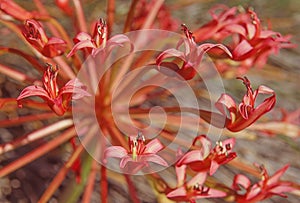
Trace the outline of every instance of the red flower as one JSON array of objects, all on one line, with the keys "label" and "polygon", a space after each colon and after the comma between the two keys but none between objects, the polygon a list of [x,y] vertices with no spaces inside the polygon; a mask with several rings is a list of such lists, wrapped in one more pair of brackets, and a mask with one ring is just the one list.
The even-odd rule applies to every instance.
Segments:
[{"label": "red flower", "polygon": [[25,24],[23,30],[23,34],[27,41],[36,49],[42,54],[47,57],[53,58],[53,57],[61,55],[65,52],[66,48],[66,42],[63,40],[59,38],[54,37],[48,38],[43,28],[39,22],[35,20],[31,19],[25,20]]},{"label": "red flower", "polygon": [[182,201],[194,203],[196,202],[196,199],[207,198],[211,198],[222,197],[226,196],[226,193],[215,189],[204,186],[204,182],[205,182],[207,176],[207,172],[202,172],[198,173],[192,178],[188,181],[186,181],[186,165],[176,166],[177,184],[176,188],[168,192],[166,195],[169,199],[176,201]]},{"label": "red flower", "polygon": [[105,47],[112,47],[116,45],[121,46],[122,46],[122,43],[129,42],[131,42],[130,41],[127,36],[121,34],[117,35],[114,36],[107,41],[107,25],[105,21],[101,18],[96,24],[94,28],[93,35],[91,36],[88,34],[84,32],[80,32],[74,39],[75,45],[67,56],[68,57],[69,57],[75,54],[75,52],[81,49],[86,48],[90,51],[93,56],[97,55],[99,52],[103,51]]},{"label": "red flower", "polygon": [[[237,108],[237,107],[234,101],[230,96],[226,94],[222,94],[218,101],[215,104],[217,109],[225,116],[227,115],[226,109],[229,114],[229,119],[227,116],[226,128],[231,131],[236,132],[241,130],[249,126],[264,114],[270,111],[274,107],[276,100],[275,94],[273,90],[263,85],[259,86],[257,90],[253,91],[250,82],[247,77],[241,78],[239,77],[244,83],[247,89],[247,92],[244,97],[242,101]],[[255,108],[255,102],[259,94],[272,95],[267,98],[259,105]]]},{"label": "red flower", "polygon": [[[248,69],[254,65],[261,67],[265,64],[270,54],[277,53],[280,48],[290,48],[296,46],[290,43],[290,36],[281,36],[281,34],[265,28],[261,24],[255,12],[250,9],[245,12],[237,13],[237,7],[229,8],[224,5],[219,5],[213,8],[210,11],[213,20],[196,30],[194,34],[196,41],[199,42],[210,39],[214,40],[219,43],[225,43],[232,53],[232,60],[239,61],[239,66],[244,69]],[[228,40],[229,38],[233,40]]]},{"label": "red flower", "polygon": [[[182,25],[185,35],[187,39],[183,40],[185,47],[185,52],[182,52],[177,49],[171,48],[173,49],[168,49],[163,52],[158,56],[156,60],[156,64],[158,65],[158,69],[164,73],[169,76],[177,76],[179,75],[186,80],[190,80],[196,75],[197,71],[197,67],[199,66],[203,56],[208,51],[213,48],[219,48],[230,56],[232,55],[225,46],[221,44],[214,44],[206,43],[198,46],[194,40],[193,34],[188,29],[185,25]],[[171,71],[166,71],[160,67],[166,67]],[[178,47],[183,43],[180,41],[177,47]],[[168,62],[163,60],[168,59]]]},{"label": "red flower", "polygon": [[[152,140],[148,143],[145,146],[145,140],[144,136],[139,133],[137,137],[134,138],[130,136],[128,140],[129,150],[127,150],[124,148],[120,146],[112,146],[107,148],[104,153],[105,160],[111,157],[116,158],[120,158],[121,160],[120,164],[120,168],[124,169],[128,165],[127,171],[131,173],[135,173],[139,171],[142,167],[148,166],[148,162],[152,162],[163,166],[168,166],[167,162],[162,158],[158,155],[155,153],[157,153],[163,149],[164,147],[161,142],[157,139]],[[128,166],[131,162],[132,163],[134,167],[132,167]]]},{"label": "red flower", "polygon": [[290,166],[286,165],[281,169],[276,172],[273,176],[269,177],[268,173],[264,167],[260,167],[262,171],[262,180],[255,184],[251,186],[251,183],[249,179],[245,176],[240,174],[235,176],[232,187],[236,192],[236,201],[239,203],[253,203],[261,201],[270,197],[274,195],[278,195],[283,197],[287,197],[282,193],[287,192],[289,192],[293,190],[294,190],[291,183],[287,181],[281,181],[280,178],[288,168]]},{"label": "red flower", "polygon": [[21,107],[21,101],[26,98],[32,96],[37,96],[43,99],[48,105],[56,114],[60,116],[64,114],[68,110],[69,102],[73,99],[77,100],[85,96],[90,96],[90,94],[86,91],[86,87],[80,82],[76,79],[71,80],[65,84],[65,86],[60,89],[58,88],[56,79],[58,71],[57,67],[55,68],[49,65],[43,76],[43,87],[38,86],[34,85],[27,87],[22,91],[17,99],[17,101]]},{"label": "red flower", "polygon": [[235,143],[235,139],[233,138],[220,142],[217,142],[217,145],[211,150],[211,143],[209,139],[204,135],[200,135],[202,136],[198,136],[194,139],[193,146],[197,148],[197,143],[199,140],[201,149],[197,150],[193,150],[189,152],[182,156],[180,160],[176,164],[176,166],[180,167],[183,165],[187,165],[193,170],[199,172],[205,172],[209,171],[209,174],[212,175],[215,173],[220,166],[227,163],[236,157],[236,153],[231,151]]}]

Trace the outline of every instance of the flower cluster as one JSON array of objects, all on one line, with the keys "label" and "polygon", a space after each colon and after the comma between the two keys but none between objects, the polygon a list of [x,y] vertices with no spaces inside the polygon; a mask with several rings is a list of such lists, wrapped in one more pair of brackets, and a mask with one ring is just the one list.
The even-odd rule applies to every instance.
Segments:
[{"label": "flower cluster", "polygon": [[[226,44],[232,54],[232,60],[238,62],[236,66],[240,67],[240,71],[244,72],[253,66],[262,67],[265,65],[270,54],[277,53],[282,48],[290,48],[296,46],[290,43],[291,36],[283,36],[279,33],[273,31],[268,28],[264,28],[256,14],[252,9],[242,10],[237,7],[230,8],[224,5],[218,5],[211,9],[210,12],[212,20],[206,24],[195,30],[194,34],[196,42],[202,42],[206,40],[213,40],[219,43]],[[223,66],[227,65],[225,62]],[[232,40],[228,40],[229,37]],[[232,62],[231,65],[235,65]],[[229,41],[229,43],[225,43]]]}]

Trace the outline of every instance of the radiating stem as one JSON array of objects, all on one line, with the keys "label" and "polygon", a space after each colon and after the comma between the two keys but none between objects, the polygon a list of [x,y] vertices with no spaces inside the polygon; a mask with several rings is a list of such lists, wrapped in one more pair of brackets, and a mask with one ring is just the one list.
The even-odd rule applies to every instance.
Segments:
[{"label": "radiating stem", "polygon": [[53,194],[57,189],[64,179],[65,179],[66,175],[71,168],[75,161],[77,160],[84,150],[84,146],[88,146],[86,145],[91,141],[94,136],[95,130],[95,128],[92,128],[83,139],[82,144],[79,145],[65,164],[60,170],[49,185],[38,202],[41,203],[47,202]]},{"label": "radiating stem", "polygon": [[97,161],[94,158],[92,162],[92,167],[88,178],[84,193],[83,192],[82,203],[89,203],[91,202],[91,198],[95,183],[96,175],[99,168]]},{"label": "radiating stem", "polygon": [[[0,147],[0,155],[9,151],[14,150],[19,147],[23,146],[45,137],[53,133],[66,128],[70,127],[73,123],[72,119],[65,119],[37,130],[33,132],[23,136],[19,137],[8,143],[1,144]],[[35,118],[35,120],[41,120],[41,118],[46,119],[56,116],[52,113],[47,113],[49,114],[41,114],[41,117],[37,116],[31,116],[33,117],[25,116],[21,119],[25,121],[27,121],[24,119],[28,118],[32,120],[32,118]],[[44,118],[42,117],[45,116]]]},{"label": "radiating stem", "polygon": [[7,53],[11,53],[16,54],[22,57],[29,62],[32,66],[38,70],[38,71],[43,73],[44,72],[44,68],[39,62],[37,59],[30,55],[25,53],[24,52],[17,49],[4,47],[0,47],[0,54]]},{"label": "radiating stem", "polygon": [[15,161],[7,165],[0,169],[0,177],[6,176],[7,175],[11,173],[29,163],[44,155],[50,151],[54,149],[76,135],[76,131],[75,131],[74,127],[72,127],[54,139],[42,145],[30,152],[19,158]]},{"label": "radiating stem", "polygon": [[75,7],[76,15],[78,22],[80,31],[84,32],[88,32],[88,31],[85,18],[82,6],[80,0],[73,0],[74,5]]},{"label": "radiating stem", "polygon": [[112,30],[114,23],[115,6],[115,0],[111,0],[107,1],[107,23],[108,37],[110,37],[112,32]]},{"label": "radiating stem", "polygon": [[45,120],[46,120],[50,118],[55,118],[58,116],[55,113],[51,112],[49,113],[44,113],[32,115],[24,116],[20,117],[12,118],[5,120],[0,120],[0,128],[7,127],[15,126],[18,125],[25,123],[40,120],[38,121]]},{"label": "radiating stem", "polygon": [[132,23],[134,16],[134,14],[135,8],[139,0],[132,0],[132,2],[129,10],[127,16],[125,24],[123,29],[123,33],[129,32],[130,31],[130,27]]},{"label": "radiating stem", "polygon": [[130,196],[131,199],[133,203],[140,203],[140,201],[138,197],[136,192],[136,188],[135,188],[133,183],[129,175],[128,174],[124,174],[128,187],[129,192]]},{"label": "radiating stem", "polygon": [[258,178],[261,178],[261,174],[260,171],[256,170],[258,169],[250,165],[244,163],[238,158],[236,158],[234,159],[227,164],[231,166],[232,166],[240,170],[242,170],[249,174],[250,174]]},{"label": "radiating stem", "polygon": [[0,73],[1,73],[8,76],[9,77],[18,81],[21,82],[29,84],[33,83],[36,80],[34,79],[29,77],[25,74],[11,68],[7,66],[0,64]]},{"label": "radiating stem", "polygon": [[153,23],[156,17],[159,10],[164,2],[164,0],[156,0],[154,5],[151,10],[146,19],[146,21],[143,26],[142,29],[149,29]]},{"label": "radiating stem", "polygon": [[101,193],[101,197],[102,203],[107,203],[108,201],[107,202],[108,194],[108,189],[107,174],[106,168],[103,164],[101,167],[101,179],[100,183]]}]

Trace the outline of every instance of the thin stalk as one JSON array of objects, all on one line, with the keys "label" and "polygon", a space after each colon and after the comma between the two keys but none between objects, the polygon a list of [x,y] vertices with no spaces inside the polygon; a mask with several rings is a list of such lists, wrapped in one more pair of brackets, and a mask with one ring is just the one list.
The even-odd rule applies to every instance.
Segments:
[{"label": "thin stalk", "polygon": [[108,37],[111,36],[112,30],[114,23],[115,6],[115,0],[110,0],[108,1],[107,2],[107,27]]},{"label": "thin stalk", "polygon": [[93,192],[94,186],[95,181],[97,172],[99,168],[97,161],[94,158],[92,162],[92,167],[88,178],[84,193],[83,194],[82,203],[90,203],[91,201],[91,197]]},{"label": "thin stalk", "polygon": [[258,178],[261,178],[261,173],[257,169],[252,166],[248,164],[243,163],[239,158],[236,158],[232,160],[233,161],[228,162],[228,166],[229,165],[240,170],[242,170],[249,174],[250,174]]},{"label": "thin stalk", "polygon": [[[0,155],[9,151],[15,150],[17,148],[26,145],[35,141],[39,139],[44,138],[49,135],[60,130],[62,130],[73,125],[73,123],[72,119],[64,119],[66,120],[59,121],[55,123],[37,130],[33,132],[18,138],[8,143],[1,144],[0,147]],[[45,114],[46,116],[48,115],[46,114]]]},{"label": "thin stalk", "polygon": [[0,121],[0,127],[9,127],[18,125],[29,122],[40,120],[45,120],[51,118],[57,118],[57,115],[54,113],[50,112],[48,113],[42,113],[34,115],[22,116],[23,117],[12,118]]},{"label": "thin stalk", "polygon": [[130,31],[130,27],[132,23],[134,16],[134,14],[135,8],[138,2],[138,0],[132,0],[132,2],[129,10],[127,16],[125,24],[123,29],[123,33],[129,32]]},{"label": "thin stalk", "polygon": [[108,189],[107,174],[107,170],[105,166],[103,164],[101,167],[101,179],[100,183],[101,193],[101,202],[103,203],[107,203],[108,201],[107,202],[108,193]]},{"label": "thin stalk", "polygon": [[22,57],[26,60],[35,68],[40,72],[43,72],[45,70],[43,66],[39,63],[37,59],[28,54],[24,53],[24,52],[17,49],[4,47],[0,47],[0,54],[2,54],[6,52],[7,53],[11,53],[16,54]]},{"label": "thin stalk", "polygon": [[133,183],[128,174],[124,174],[128,187],[129,192],[130,196],[131,199],[133,203],[140,203],[140,201],[136,192],[136,188],[135,188]]},{"label": "thin stalk", "polygon": [[80,0],[73,0],[73,5],[74,3],[76,15],[79,26],[80,31],[87,32],[88,32],[88,31],[85,18],[82,6]]},{"label": "thin stalk", "polygon": [[[40,0],[34,0],[34,3],[42,15],[43,14],[45,16],[49,16],[49,14],[47,10],[46,10],[44,6],[41,2]],[[47,25],[53,35],[57,37],[61,37],[60,36],[58,32],[52,24],[48,23],[47,24]]]},{"label": "thin stalk", "polygon": [[[108,125],[107,123],[106,128],[110,135],[113,141],[117,141],[118,142],[117,144],[121,145],[123,147],[128,150],[129,150],[128,144],[126,140],[125,140],[123,135],[120,132],[115,126],[114,124],[110,122],[110,124],[108,121]],[[115,142],[114,144],[116,144]]]},{"label": "thin stalk", "polygon": [[54,149],[76,135],[76,132],[74,127],[72,127],[54,139],[44,144],[32,151],[19,158],[15,161],[7,165],[0,169],[0,177],[3,177],[11,173],[29,163],[44,155],[50,151]]},{"label": "thin stalk", "polygon": [[30,84],[34,82],[36,80],[34,79],[29,77],[25,74],[11,68],[7,66],[0,64],[0,73],[1,73],[8,76],[13,79],[24,83]]},{"label": "thin stalk", "polygon": [[146,19],[146,21],[141,29],[149,29],[153,23],[156,17],[158,12],[159,12],[159,10],[164,2],[164,0],[157,0],[151,10]]},{"label": "thin stalk", "polygon": [[[130,68],[132,64],[134,58],[134,54],[130,54],[126,59],[121,69],[113,69],[112,77],[113,76],[115,78],[111,78],[111,83],[109,89],[109,95],[107,95],[106,96],[105,100],[107,100],[108,101],[104,104],[109,104],[111,99],[110,96],[112,92],[113,92],[116,85],[124,76]],[[153,23],[158,12],[164,1],[165,0],[157,0],[154,5],[152,9],[148,15],[146,19],[146,21],[142,28],[143,29],[149,29]],[[137,43],[145,36],[140,36],[136,39]]]},{"label": "thin stalk", "polygon": [[48,201],[60,185],[64,179],[65,179],[66,175],[71,168],[75,161],[77,160],[84,150],[84,146],[86,146],[92,139],[95,132],[95,128],[92,128],[88,133],[80,145],[78,146],[69,159],[65,164],[60,170],[51,182],[44,193],[43,194],[38,202],[41,203],[48,202]]},{"label": "thin stalk", "polygon": [[[181,107],[178,106],[174,107],[165,107],[163,108],[165,112],[170,113],[176,113],[183,112],[192,113],[199,116],[205,121],[209,123],[218,128],[223,128],[227,125],[226,124],[228,121],[226,117],[218,113],[212,112],[205,110],[188,107]],[[151,109],[151,108],[146,109],[136,108],[131,108],[130,110],[130,114],[137,114],[142,113],[140,114],[149,113]]]}]

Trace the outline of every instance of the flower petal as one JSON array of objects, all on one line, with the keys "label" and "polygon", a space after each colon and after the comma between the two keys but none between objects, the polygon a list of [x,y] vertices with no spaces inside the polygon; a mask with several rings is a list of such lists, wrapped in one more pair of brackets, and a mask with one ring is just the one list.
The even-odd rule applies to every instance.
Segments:
[{"label": "flower petal", "polygon": [[168,164],[163,158],[158,155],[154,154],[150,154],[152,155],[141,155],[141,160],[143,160],[143,162],[151,162],[164,166],[166,166],[167,168]]},{"label": "flower petal", "polygon": [[221,96],[215,104],[216,108],[225,116],[227,116],[227,115],[225,111],[226,108],[229,112],[231,121],[235,121],[237,112],[237,109],[235,101],[232,98],[232,97],[226,94],[222,94]]},{"label": "flower petal", "polygon": [[81,49],[86,48],[91,48],[95,49],[97,48],[95,44],[92,41],[88,40],[83,40],[85,41],[80,41],[76,44],[74,45],[72,49],[67,56],[68,57],[69,57],[75,54],[75,52],[76,52]]},{"label": "flower petal", "polygon": [[180,165],[182,166],[175,166],[176,173],[177,179],[177,187],[179,187],[183,185],[185,181],[186,177],[186,167],[188,166],[184,165]]},{"label": "flower petal", "polygon": [[289,167],[288,163],[287,166],[286,164],[283,168],[279,169],[276,173],[275,171],[275,174],[268,179],[267,184],[269,186],[270,186],[277,183],[280,179],[281,177]]},{"label": "flower petal", "polygon": [[156,153],[163,149],[164,147],[162,143],[157,139],[154,139],[152,140],[148,143],[146,144],[146,148],[144,152],[145,154],[150,153]]},{"label": "flower petal", "polygon": [[106,148],[104,152],[104,156],[105,160],[107,158],[113,157],[114,158],[122,158],[128,155],[128,153],[126,149],[120,146],[112,146],[107,148]]},{"label": "flower petal", "polygon": [[[236,60],[241,60],[241,57],[245,56],[248,53],[253,50],[253,46],[250,45],[247,40],[242,40],[235,48],[233,51],[233,59]],[[242,59],[244,59],[243,57]]]},{"label": "flower petal", "polygon": [[127,155],[123,157],[122,158],[120,162],[120,168],[125,168],[125,166],[126,166],[128,162],[135,162],[132,158],[131,156]]},{"label": "flower petal", "polygon": [[31,96],[37,96],[42,98],[43,99],[48,102],[52,102],[53,104],[53,99],[49,97],[48,93],[42,87],[33,85],[31,86],[29,86],[22,90],[22,91],[18,97],[17,100],[18,104],[22,99],[24,99]]},{"label": "flower petal", "polygon": [[196,174],[192,179],[188,181],[187,186],[188,187],[192,187],[197,184],[202,185],[205,181],[207,176],[207,172],[200,172]]},{"label": "flower petal", "polygon": [[[239,174],[235,176],[233,182],[232,188],[236,190],[245,189],[247,190],[251,185],[251,182],[245,175]],[[241,186],[244,188],[239,187]]]},{"label": "flower petal", "polygon": [[182,59],[183,61],[185,58],[185,57],[184,53],[180,51],[173,48],[172,49],[168,49],[163,52],[157,57],[156,62],[156,63],[159,67],[160,65],[163,61],[164,59],[172,57],[177,57]]},{"label": "flower petal", "polygon": [[81,97],[90,96],[92,95],[86,91],[87,87],[81,83],[78,79],[75,78],[66,83],[64,87],[61,88],[59,92],[59,96],[63,95],[64,94],[72,94],[72,99],[77,100],[83,98]]},{"label": "flower petal", "polygon": [[183,156],[176,164],[176,166],[181,167],[179,166],[186,165],[187,165],[193,162],[202,161],[203,159],[203,155],[201,150],[194,150],[190,151]]},{"label": "flower petal", "polygon": [[42,53],[44,56],[52,58],[56,56],[62,55],[65,51],[67,47],[66,42],[63,40],[59,38],[53,37],[51,37],[47,43],[45,45],[42,51]]}]

